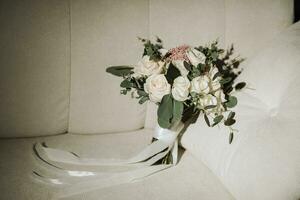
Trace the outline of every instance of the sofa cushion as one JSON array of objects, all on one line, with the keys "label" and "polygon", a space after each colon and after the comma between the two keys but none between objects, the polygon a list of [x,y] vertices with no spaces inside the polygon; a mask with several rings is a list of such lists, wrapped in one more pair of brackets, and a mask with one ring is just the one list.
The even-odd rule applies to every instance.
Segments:
[{"label": "sofa cushion", "polygon": [[182,141],[183,145],[193,154],[202,161],[220,178],[223,183],[237,199],[260,199],[264,200],[297,199],[300,197],[300,148],[299,144],[300,140],[300,128],[299,124],[300,118],[299,106],[300,102],[300,23],[297,23],[285,31],[254,57],[247,62],[243,74],[239,79],[247,81],[249,87],[254,88],[254,90],[246,89],[242,92],[237,94],[240,103],[236,106],[237,122],[235,126],[239,131],[235,136],[232,144],[228,145],[228,139],[229,130],[223,127],[219,128],[208,128],[201,119],[186,132]]},{"label": "sofa cushion", "polygon": [[[41,200],[52,199],[55,188],[40,183],[33,180],[30,175],[35,166],[35,160],[32,154],[32,148],[34,143],[38,141],[45,141],[48,146],[57,147],[74,152],[86,157],[103,158],[127,158],[135,154],[145,147],[150,142],[152,134],[150,130],[143,129],[138,131],[119,134],[85,135],[79,135],[67,134],[58,136],[34,138],[30,139],[4,139],[0,140],[0,171],[1,175],[0,184],[1,199],[17,199],[28,200],[37,199]],[[226,200],[233,199],[232,197],[207,167],[197,160],[186,151],[182,157],[178,165],[174,167],[153,175],[141,181],[128,184],[124,184],[108,188],[93,191],[74,196],[65,197],[65,199],[114,200],[135,200],[133,199],[158,200],[179,200],[186,199],[195,200],[202,199],[209,200],[222,199]]]},{"label": "sofa cushion", "polygon": [[69,19],[69,10],[68,1],[55,0],[53,1],[38,1],[34,0],[22,1],[13,1],[7,0],[0,2],[0,64],[1,68],[0,79],[0,137],[18,137],[35,136],[57,134],[66,132],[68,127],[70,67],[70,42]]},{"label": "sofa cushion", "polygon": [[130,95],[124,96],[120,94],[120,77],[115,77],[105,72],[106,67],[114,65],[131,65],[136,64],[141,57],[142,45],[136,37],[146,37],[148,34],[148,5],[147,1],[131,0],[119,0],[115,1],[105,0],[101,1],[72,1],[71,6],[72,19],[71,22],[72,47],[71,94],[71,99],[69,129],[70,132],[83,134],[90,133],[102,133],[135,130],[143,127],[145,118],[145,105],[139,105],[137,100],[131,99]]}]

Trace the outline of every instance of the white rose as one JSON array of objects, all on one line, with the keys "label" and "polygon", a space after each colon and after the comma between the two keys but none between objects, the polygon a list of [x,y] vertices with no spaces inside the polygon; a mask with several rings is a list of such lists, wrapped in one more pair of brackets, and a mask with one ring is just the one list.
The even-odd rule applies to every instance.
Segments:
[{"label": "white rose", "polygon": [[212,91],[215,91],[221,88],[221,83],[220,85],[219,80],[215,80],[211,82]]},{"label": "white rose", "polygon": [[191,92],[202,93],[203,93],[207,94],[209,91],[209,78],[206,76],[198,76],[200,77],[195,77],[191,82]]},{"label": "white rose", "polygon": [[211,68],[210,72],[209,72],[211,80],[212,80],[211,83],[211,90],[214,91],[215,91],[221,88],[221,84],[219,82],[221,78],[219,77],[221,76],[216,77],[213,81],[213,77],[219,72],[218,69],[219,68],[214,67],[212,68]]},{"label": "white rose", "polygon": [[201,52],[193,48],[189,49],[187,52],[187,56],[192,65],[197,66],[199,63],[204,64],[206,59],[206,56]]},{"label": "white rose", "polygon": [[147,56],[143,56],[142,60],[139,62],[138,63],[134,70],[135,74],[138,75],[144,75],[149,76],[153,74],[160,74],[162,72],[164,63],[160,61],[158,62],[156,62],[152,60],[150,60],[150,57],[146,55]]},{"label": "white rose", "polygon": [[146,91],[149,95],[150,100],[156,103],[156,102],[160,102],[162,100],[163,96],[170,93],[171,87],[169,83],[167,82],[166,77],[162,74],[154,74],[152,75],[146,79],[146,81],[144,85],[145,93]]},{"label": "white rose", "polygon": [[181,75],[183,76],[187,76],[189,72],[185,67],[183,63],[185,61],[179,60],[173,60],[172,63],[180,72]]},{"label": "white rose", "polygon": [[217,98],[214,96],[210,94],[206,95],[203,96],[203,97],[199,99],[201,107],[203,107],[203,108],[210,105],[217,105],[218,103]]},{"label": "white rose", "polygon": [[190,82],[187,77],[180,76],[176,78],[173,83],[172,94],[175,100],[180,101],[184,101],[188,98],[189,92]]},{"label": "white rose", "polygon": [[224,95],[223,90],[218,90],[214,93],[215,95],[219,100],[221,102],[225,102],[226,101],[225,97],[225,93]]},{"label": "white rose", "polygon": [[[212,67],[210,70],[209,75],[210,73],[211,78],[213,78],[219,71],[217,67]],[[215,79],[220,79],[220,76],[219,76]]]}]

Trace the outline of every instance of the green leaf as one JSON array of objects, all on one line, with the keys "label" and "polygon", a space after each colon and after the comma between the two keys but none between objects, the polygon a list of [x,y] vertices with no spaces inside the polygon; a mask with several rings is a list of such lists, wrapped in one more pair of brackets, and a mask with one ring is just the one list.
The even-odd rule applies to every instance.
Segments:
[{"label": "green leaf", "polygon": [[163,128],[169,128],[171,124],[171,120],[173,115],[173,102],[172,98],[170,94],[164,96],[158,108],[157,114],[158,116],[158,121],[159,125]]},{"label": "green leaf", "polygon": [[162,118],[158,118],[158,123],[161,128],[163,128],[168,129],[171,125],[171,123],[169,121]]},{"label": "green leaf", "polygon": [[207,105],[209,106],[205,106],[204,109],[206,110],[211,109],[216,107],[218,105]]},{"label": "green leaf", "polygon": [[162,43],[162,41],[157,35],[156,37],[156,42],[161,43]]},{"label": "green leaf", "polygon": [[235,90],[239,90],[243,89],[246,85],[246,83],[245,82],[241,82],[237,84],[236,83]]},{"label": "green leaf", "polygon": [[193,66],[192,67],[192,78],[195,77],[199,76],[200,74],[201,76],[201,73],[199,69],[197,67]]},{"label": "green leaf", "polygon": [[231,144],[233,140],[234,136],[233,132],[230,132],[229,139],[229,144]]},{"label": "green leaf", "polygon": [[133,70],[133,67],[125,66],[113,66],[106,68],[106,72],[116,76],[122,77],[133,73],[132,68]]},{"label": "green leaf", "polygon": [[137,90],[138,95],[141,96],[148,96],[148,93],[144,92],[146,91],[141,90]]},{"label": "green leaf", "polygon": [[128,91],[125,89],[123,90],[122,90],[119,92],[123,95],[126,95]]},{"label": "green leaf", "polygon": [[216,116],[213,121],[214,121],[214,124],[211,126],[214,126],[221,122],[223,118],[223,115],[218,115],[220,116]]},{"label": "green leaf", "polygon": [[189,71],[192,71],[192,67],[188,62],[184,61],[183,63],[185,68]]},{"label": "green leaf", "polygon": [[228,116],[227,118],[229,119],[233,119],[235,115],[235,112],[231,111]]},{"label": "green leaf", "polygon": [[218,53],[217,52],[213,52],[211,55],[212,59],[215,60],[218,58]]},{"label": "green leaf", "polygon": [[215,117],[213,121],[215,122],[219,122],[223,119],[223,115],[217,115],[219,116]]},{"label": "green leaf", "polygon": [[167,71],[166,78],[169,84],[170,83],[172,85],[174,81],[177,77],[181,75],[179,70],[171,63],[170,64]]},{"label": "green leaf", "polygon": [[201,63],[199,63],[197,67],[200,71],[200,72],[204,72],[205,70],[205,65]]},{"label": "green leaf", "polygon": [[139,104],[142,104],[148,100],[149,100],[149,97],[147,96],[143,96],[141,99],[140,97]]},{"label": "green leaf", "polygon": [[219,81],[219,83],[224,85],[225,84],[231,81],[233,79],[231,77],[227,77],[222,79]]},{"label": "green leaf", "polygon": [[222,75],[220,72],[218,72],[213,76],[213,80],[214,80],[218,77]]},{"label": "green leaf", "polygon": [[161,59],[161,55],[159,51],[159,49],[163,46],[160,44],[152,44],[150,40],[147,40],[144,44],[144,50],[143,55],[148,55],[150,58],[150,60],[157,61],[159,61]]},{"label": "green leaf", "polygon": [[228,102],[225,103],[226,107],[231,108],[232,108],[237,105],[237,98],[233,96],[229,96],[228,98]]},{"label": "green leaf", "polygon": [[181,120],[184,107],[183,102],[178,101],[174,99],[173,102],[173,111],[172,122],[180,121]]},{"label": "green leaf", "polygon": [[131,80],[125,79],[121,82],[120,86],[123,88],[130,88],[134,85],[129,81]]},{"label": "green leaf", "polygon": [[204,114],[204,118],[207,125],[210,127],[210,122],[206,114]]},{"label": "green leaf", "polygon": [[230,126],[232,125],[237,121],[231,118],[227,119],[226,119],[224,123],[225,126]]}]

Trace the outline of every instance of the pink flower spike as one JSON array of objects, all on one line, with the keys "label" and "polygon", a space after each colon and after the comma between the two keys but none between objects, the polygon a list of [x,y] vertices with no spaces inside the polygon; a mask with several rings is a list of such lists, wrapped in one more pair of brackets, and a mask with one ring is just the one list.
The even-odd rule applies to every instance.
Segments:
[{"label": "pink flower spike", "polygon": [[177,60],[188,61],[188,56],[187,58],[186,51],[191,47],[187,45],[182,45],[180,46],[179,46],[175,48],[170,49],[168,52],[170,54],[167,59],[170,61]]}]

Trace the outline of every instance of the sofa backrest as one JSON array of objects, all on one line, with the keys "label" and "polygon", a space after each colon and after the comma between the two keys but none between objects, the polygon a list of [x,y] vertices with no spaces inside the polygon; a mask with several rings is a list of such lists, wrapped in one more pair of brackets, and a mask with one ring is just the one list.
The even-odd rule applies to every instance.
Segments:
[{"label": "sofa backrest", "polygon": [[25,1],[15,1],[5,0],[0,2],[0,64],[1,68],[0,77],[0,137],[19,137],[58,134],[67,131],[68,125],[69,90],[70,74],[70,50],[69,13],[68,1],[62,1],[58,0],[50,1],[29,0]]},{"label": "sofa backrest", "polygon": [[80,134],[116,132],[133,130],[143,128],[145,119],[145,105],[142,106],[138,104],[137,100],[131,99],[130,95],[124,96],[120,94],[120,86],[121,79],[108,74],[105,71],[106,67],[114,65],[131,65],[136,64],[142,53],[142,46],[137,39],[138,36],[143,37],[148,37],[148,2],[137,0],[121,0],[113,1],[109,0],[93,1],[84,1],[76,0],[71,2],[71,26],[72,46],[71,61],[72,65],[71,74],[71,93],[70,116],[69,131],[73,133],[80,133]]},{"label": "sofa backrest", "polygon": [[147,37],[160,36],[165,42],[165,47],[172,47],[184,43],[193,45],[202,44],[218,38],[222,46],[228,46],[233,41],[242,55],[249,56],[261,47],[264,43],[290,24],[292,20],[292,0],[264,0],[260,1],[232,0],[190,0],[186,1],[178,0],[113,0],[89,1],[71,0],[47,1],[29,0],[25,2],[14,0],[3,0],[1,4],[0,23],[2,30],[0,34],[1,53],[0,96],[0,137],[17,137],[59,134],[68,131],[75,133],[98,133],[115,132],[139,129],[143,127],[152,128],[156,122],[156,111],[151,104],[146,112],[146,105],[141,106],[128,96],[119,95],[119,79],[104,72],[109,65],[136,64],[141,55],[142,47],[136,36]]}]

